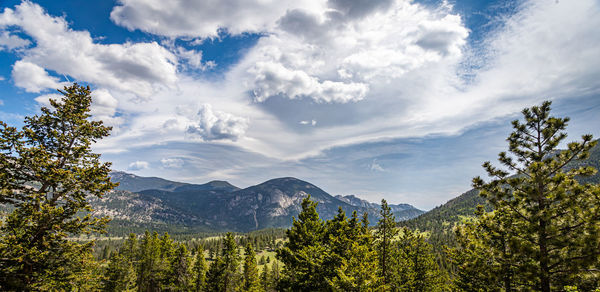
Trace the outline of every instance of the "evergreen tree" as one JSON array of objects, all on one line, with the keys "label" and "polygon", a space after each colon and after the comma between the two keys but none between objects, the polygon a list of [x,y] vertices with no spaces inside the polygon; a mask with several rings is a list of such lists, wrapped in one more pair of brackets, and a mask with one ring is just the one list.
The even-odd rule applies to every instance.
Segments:
[{"label": "evergreen tree", "polygon": [[378,266],[379,275],[382,279],[384,287],[387,287],[393,280],[394,275],[392,271],[395,250],[392,242],[399,232],[396,226],[395,217],[392,212],[385,199],[382,199],[380,214],[382,218],[378,221],[377,228],[375,235],[375,241],[379,265]]},{"label": "evergreen tree", "polygon": [[225,288],[226,278],[225,280],[226,267],[222,257],[219,256],[212,262],[206,275],[206,287],[205,291],[218,292],[222,292],[226,291]]},{"label": "evergreen tree", "polygon": [[403,228],[400,237],[396,242],[397,253],[396,254],[395,264],[393,267],[395,275],[393,283],[389,283],[393,290],[402,291],[412,291],[416,292],[423,291],[447,291],[447,277],[440,269],[435,260],[435,256],[431,245],[427,243],[422,235],[415,233],[407,228]]},{"label": "evergreen tree", "polygon": [[284,264],[283,271],[283,275],[278,284],[278,288],[283,290],[288,289],[295,291],[324,291],[329,289],[323,269],[323,262],[325,257],[326,249],[322,244],[324,235],[324,225],[319,216],[316,210],[317,203],[310,200],[310,195],[302,201],[302,210],[298,216],[298,221],[294,217],[292,226],[286,233],[288,238],[283,247],[277,251],[277,256]]},{"label": "evergreen tree", "polygon": [[[41,114],[25,118],[24,125],[21,131],[0,121],[0,203],[14,207],[14,211],[2,220],[0,227],[0,290],[64,289],[71,290],[68,286],[77,282],[78,273],[83,277],[89,271],[85,269],[94,265],[90,261],[92,242],[83,243],[67,240],[67,237],[92,232],[102,232],[108,219],[104,218],[95,218],[88,214],[79,218],[79,211],[91,211],[87,197],[100,197],[115,186],[109,179],[110,164],[100,162],[99,155],[91,152],[92,143],[109,135],[111,127],[105,127],[101,121],[90,121],[90,107],[92,100],[90,88],[74,84],[59,92],[64,96],[59,100],[50,99],[51,108],[42,107]],[[57,287],[48,286],[54,284],[61,285]]]},{"label": "evergreen tree", "polygon": [[260,275],[260,284],[264,292],[265,291],[270,291],[271,287],[273,287],[270,276],[270,273],[268,265],[264,264],[263,266],[262,264],[262,271]]},{"label": "evergreen tree", "polygon": [[259,291],[260,285],[259,279],[258,268],[256,262],[256,258],[255,252],[250,242],[248,242],[245,249],[245,254],[243,270],[243,291]]},{"label": "evergreen tree", "polygon": [[[281,279],[281,275],[280,271],[279,262],[278,260],[274,260],[272,265],[271,268],[270,280],[272,288],[273,288],[277,287]],[[266,264],[265,267],[267,266]]]},{"label": "evergreen tree", "polygon": [[[595,276],[589,272],[597,264],[600,251],[600,227],[599,186],[588,184],[580,185],[575,178],[589,176],[597,171],[590,167],[564,168],[569,162],[588,157],[590,148],[596,144],[590,135],[584,135],[581,142],[568,143],[568,149],[561,152],[557,151],[559,144],[568,136],[564,131],[570,118],[556,118],[550,116],[550,102],[545,102],[540,106],[523,109],[524,123],[517,120],[512,122],[514,131],[508,138],[510,155],[503,151],[499,155],[499,160],[507,170],[494,167],[489,161],[483,164],[489,176],[494,178],[491,182],[486,183],[479,177],[474,178],[473,184],[495,209],[503,211],[494,215],[501,221],[509,221],[513,225],[507,230],[507,249],[522,261],[516,262],[520,277],[533,281],[533,289],[545,292],[561,289],[566,285],[579,282],[584,278]],[[497,245],[491,245],[487,248],[497,249]],[[514,172],[515,176],[510,176],[508,171]]]},{"label": "evergreen tree", "polygon": [[171,267],[169,273],[168,279],[170,283],[169,287],[175,291],[190,291],[192,288],[192,279],[191,262],[191,258],[187,249],[184,244],[180,244],[173,256],[171,260]]},{"label": "evergreen tree", "polygon": [[237,244],[236,244],[234,236],[232,233],[228,232],[225,237],[223,241],[223,245],[222,256],[224,264],[224,273],[223,277],[224,283],[224,291],[236,291],[240,283],[240,272],[239,274],[240,257]]},{"label": "evergreen tree", "polygon": [[263,265],[267,263],[266,262],[265,255],[262,255],[258,263],[259,265]]},{"label": "evergreen tree", "polygon": [[137,291],[137,286],[136,284],[137,276],[134,264],[119,252],[114,252],[111,256],[108,266],[105,272],[105,277],[102,288],[103,291]]},{"label": "evergreen tree", "polygon": [[453,281],[457,289],[468,291],[496,291],[501,290],[509,292],[514,291],[516,287],[528,287],[530,279],[520,277],[517,268],[522,261],[511,249],[509,245],[510,239],[510,233],[506,231],[513,226],[511,222],[506,220],[511,218],[503,215],[496,215],[506,211],[502,208],[486,214],[480,204],[476,213],[476,219],[465,222],[455,228],[458,247],[447,250],[448,254],[456,267]]},{"label": "evergreen tree", "polygon": [[196,254],[195,259],[193,271],[194,275],[194,288],[196,292],[199,292],[204,290],[206,283],[206,277],[207,269],[205,257],[204,250],[202,246],[198,246],[196,250]]}]

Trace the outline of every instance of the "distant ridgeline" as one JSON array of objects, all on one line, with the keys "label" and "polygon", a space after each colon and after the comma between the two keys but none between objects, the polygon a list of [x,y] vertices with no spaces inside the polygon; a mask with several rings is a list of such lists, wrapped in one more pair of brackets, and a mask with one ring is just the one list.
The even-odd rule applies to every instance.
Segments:
[{"label": "distant ridgeline", "polygon": [[[225,181],[212,181],[205,184],[191,184],[176,182],[154,177],[141,177],[127,173],[115,171],[111,173],[111,181],[120,183],[116,190],[106,195],[101,199],[92,199],[91,203],[96,216],[109,216],[113,219],[108,227],[109,234],[122,235],[132,232],[142,232],[146,229],[176,233],[190,233],[216,231],[233,231],[244,232],[274,227],[291,227],[292,218],[300,212],[302,199],[310,194],[313,200],[319,202],[317,209],[323,219],[332,219],[340,206],[349,216],[354,210],[360,214],[367,212],[374,224],[379,217],[379,204],[365,201],[354,196],[333,196],[312,184],[298,179],[289,177],[273,179],[258,185],[242,189],[234,186]],[[407,204],[389,205],[398,220],[405,220],[413,218],[425,212]]]},{"label": "distant ridgeline", "polygon": [[[484,205],[489,212],[491,209],[484,199],[479,196],[477,189],[472,189],[450,200],[446,203],[435,208],[415,218],[400,222],[398,225],[429,232],[429,240],[435,247],[440,248],[442,244],[453,244],[454,236],[452,229],[455,223],[460,222],[464,217],[474,216],[477,205]],[[600,169],[600,143],[590,150],[590,158],[583,160],[575,160],[570,162],[564,169],[570,169],[582,166],[591,166],[598,170]],[[600,171],[594,175],[589,177],[584,177],[579,179],[580,183],[600,183]]]}]

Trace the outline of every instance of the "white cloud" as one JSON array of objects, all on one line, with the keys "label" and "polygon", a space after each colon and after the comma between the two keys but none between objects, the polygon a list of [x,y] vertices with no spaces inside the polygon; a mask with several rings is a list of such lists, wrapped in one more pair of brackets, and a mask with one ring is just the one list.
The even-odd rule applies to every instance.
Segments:
[{"label": "white cloud", "polygon": [[278,21],[278,25],[271,34],[261,39],[242,63],[239,70],[247,72],[246,83],[257,101],[262,102],[272,96],[281,95],[291,98],[308,97],[318,102],[356,102],[368,97],[371,90],[380,84],[386,84],[433,64],[456,64],[462,56],[462,50],[469,32],[464,26],[459,15],[453,14],[448,7],[431,10],[408,1],[329,1],[330,9],[314,12],[303,9],[290,9]]},{"label": "white cloud", "polygon": [[118,104],[118,100],[112,96],[108,90],[100,88],[102,89],[97,89],[92,92],[92,99],[91,114],[97,116],[112,116],[115,114]]},{"label": "white cloud", "polygon": [[316,120],[309,120],[311,121],[305,120],[300,121],[300,124],[303,125],[309,125],[314,126],[318,123],[317,122]]},{"label": "white cloud", "polygon": [[5,50],[15,50],[20,49],[26,47],[31,44],[29,40],[23,39],[16,35],[12,34],[9,31],[5,31],[0,34],[0,51]]},{"label": "white cloud", "polygon": [[51,99],[58,101],[60,101],[63,96],[64,95],[56,94],[44,94],[46,95],[41,95],[35,98],[35,101],[42,106],[50,108],[51,107],[50,100]]},{"label": "white cloud", "polygon": [[181,159],[175,158],[163,158],[162,157],[161,162],[164,168],[179,168],[183,167],[184,163],[185,162]]},{"label": "white cloud", "polygon": [[204,70],[212,68],[218,65],[213,61],[203,62],[202,57],[202,51],[192,50],[185,49],[184,47],[177,47],[175,51],[176,55],[180,60],[184,60],[187,66],[192,69],[197,69]]},{"label": "white cloud", "polygon": [[375,160],[373,160],[370,165],[369,168],[371,171],[383,172],[386,170]]},{"label": "white cloud", "polygon": [[[43,68],[71,76],[76,79],[94,83],[95,85],[133,93],[142,98],[147,98],[156,91],[158,87],[173,86],[177,80],[176,72],[177,64],[177,58],[169,51],[155,42],[145,43],[103,44],[95,43],[88,31],[75,31],[69,28],[66,20],[61,17],[53,17],[47,14],[39,5],[26,1],[12,9],[6,7],[0,15],[0,30],[5,30],[12,26],[18,26],[23,32],[31,37],[36,46],[24,50],[22,61]],[[35,83],[29,84],[22,81],[19,86],[23,85],[28,90],[39,90]],[[50,82],[46,81],[45,86],[51,86]]]},{"label": "white cloud", "polygon": [[206,141],[217,140],[228,140],[235,141],[245,134],[248,124],[248,120],[245,118],[235,116],[231,114],[219,111],[213,111],[211,105],[207,104],[203,104],[198,112],[197,117],[193,124],[188,126],[187,133],[194,136],[196,135]]},{"label": "white cloud", "polygon": [[[458,15],[446,7],[432,8],[421,6],[411,1],[330,1],[328,9],[299,8],[285,1],[262,5],[289,6],[248,17],[265,17],[260,28],[265,34],[252,49],[220,80],[198,80],[176,70],[177,66],[205,66],[201,51],[155,46],[171,52],[174,57],[167,71],[144,65],[139,66],[141,72],[151,71],[148,84],[160,84],[151,88],[143,105],[123,94],[129,87],[146,92],[143,86],[137,87],[121,74],[120,67],[109,62],[105,70],[110,70],[106,80],[100,80],[102,71],[96,75],[100,89],[105,89],[117,102],[109,98],[99,110],[114,117],[117,112],[125,119],[121,131],[102,141],[102,151],[123,151],[138,147],[153,147],[170,142],[195,142],[192,137],[198,137],[207,145],[218,147],[235,145],[240,152],[259,153],[276,161],[297,160],[318,155],[337,146],[385,140],[398,137],[420,137],[430,135],[453,135],[485,121],[512,114],[543,99],[569,98],[598,92],[600,71],[600,33],[600,15],[597,3],[592,0],[550,2],[530,1],[484,42],[485,51],[474,51],[464,44],[468,32]],[[194,32],[194,27],[203,23],[186,23],[205,11],[194,11],[192,6],[177,10],[179,2],[161,2],[134,27],[149,31],[151,26],[142,26],[144,21],[160,20],[155,32],[166,36],[193,35],[201,37],[213,34],[217,27],[227,28],[227,15],[218,25]],[[70,42],[71,34],[82,33],[67,29],[66,25],[56,33],[71,52],[81,44],[86,60],[98,56],[94,52],[108,46],[90,42]],[[164,55],[123,49],[137,44],[114,45],[131,60],[162,59]],[[30,56],[43,56],[39,51],[25,49],[22,60],[61,74],[65,72],[47,66]],[[483,69],[472,69],[473,78],[467,81],[460,79],[463,64],[478,63],[480,57],[485,60]],[[129,86],[125,88],[111,86],[114,73]],[[123,1],[121,6],[145,5],[149,2]],[[32,37],[33,46],[39,46],[37,34],[22,30]],[[162,20],[180,17],[184,25]],[[185,157],[181,152],[154,157]],[[0,22],[23,12],[9,14],[5,11]],[[319,127],[309,128],[313,119],[319,123]],[[211,104],[203,107],[198,115],[197,104]],[[49,17],[43,13],[36,16],[44,21]],[[145,14],[144,9],[127,13]],[[165,15],[152,18],[153,12]],[[51,18],[61,23],[63,18]],[[206,158],[202,163],[214,161]],[[165,5],[175,5],[165,10]]]},{"label": "white cloud", "polygon": [[304,71],[298,70],[291,70],[285,67],[281,64],[270,62],[257,62],[254,67],[248,71],[254,78],[254,86],[252,89],[255,100],[261,102],[272,96],[283,94],[292,99],[302,97],[309,97],[318,102],[338,102],[343,103],[351,101],[357,101],[363,99],[369,87],[365,84],[359,83],[350,83],[336,82],[328,80],[321,82],[315,77],[311,76]]},{"label": "white cloud", "polygon": [[267,31],[286,10],[301,7],[318,9],[323,6],[321,1],[298,0],[243,0],[209,1],[183,0],[165,1],[119,0],[119,4],[112,9],[111,19],[117,24],[132,30],[138,29],[155,34],[171,37],[185,36],[192,37],[217,37],[221,29],[226,29],[228,33],[237,34],[244,32],[260,32]]},{"label": "white cloud", "polygon": [[20,60],[13,65],[12,76],[15,85],[25,89],[28,92],[38,93],[48,89],[62,89],[66,83],[61,83],[58,78],[49,75],[45,69],[33,63]]},{"label": "white cloud", "polygon": [[132,171],[136,171],[145,169],[149,168],[149,163],[145,161],[139,161],[139,160],[129,164],[128,169],[128,170]]}]

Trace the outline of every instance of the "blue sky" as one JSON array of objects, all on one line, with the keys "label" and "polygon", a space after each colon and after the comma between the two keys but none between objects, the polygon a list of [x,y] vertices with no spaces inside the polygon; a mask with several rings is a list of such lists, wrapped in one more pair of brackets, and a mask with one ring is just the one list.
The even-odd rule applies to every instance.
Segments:
[{"label": "blue sky", "polygon": [[0,120],[16,125],[57,96],[55,89],[75,81],[93,87],[93,116],[114,127],[111,136],[94,146],[117,169],[144,175],[198,183],[220,178],[243,188],[274,177],[293,176],[307,180],[334,194],[354,194],[375,202],[384,197],[394,203],[410,203],[427,210],[469,190],[471,177],[483,174],[480,165],[505,149],[511,120],[519,117],[520,109],[552,99],[555,115],[570,116],[569,139],[573,140],[585,133],[600,134],[600,4],[595,0],[567,1],[541,0],[515,1],[296,0],[266,1],[233,0],[216,6],[213,1],[2,1],[0,15]]}]

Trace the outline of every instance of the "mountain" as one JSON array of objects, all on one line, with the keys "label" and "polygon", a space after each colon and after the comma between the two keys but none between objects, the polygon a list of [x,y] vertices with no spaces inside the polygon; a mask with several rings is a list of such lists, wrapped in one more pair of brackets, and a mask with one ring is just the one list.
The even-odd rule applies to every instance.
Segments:
[{"label": "mountain", "polygon": [[151,190],[141,191],[142,194],[154,197],[166,202],[178,209],[193,214],[198,214],[207,220],[214,229],[221,230],[247,231],[273,227],[287,227],[291,225],[293,215],[297,216],[301,209],[301,201],[310,194],[312,199],[319,202],[317,209],[323,219],[333,219],[340,205],[349,214],[355,210],[362,213],[369,210],[364,208],[356,207],[339,200],[317,187],[309,183],[295,178],[285,177],[270,180],[261,184],[232,192],[213,190],[206,191],[192,190],[170,192],[157,190]]},{"label": "mountain", "polygon": [[[368,212],[372,223],[376,223],[379,216],[379,205],[364,201],[356,205],[358,198],[334,197],[311,183],[290,177],[277,178],[242,190],[224,181],[214,181],[204,184],[186,184],[155,178],[140,177],[122,172],[112,172],[110,180],[122,183],[117,190],[108,194],[102,199],[91,200],[95,215],[108,215],[115,218],[121,229],[126,227],[128,221],[134,226],[147,223],[176,226],[180,229],[208,230],[221,231],[229,230],[242,232],[272,227],[290,227],[293,217],[297,217],[301,209],[301,202],[308,195],[319,203],[317,209],[322,219],[332,219],[336,214],[340,206],[349,217],[354,210],[360,214]],[[398,219],[411,219],[423,212],[407,204],[392,205]]]},{"label": "mountain", "polygon": [[[407,204],[388,204],[393,214],[395,215],[396,219],[401,221],[406,220],[417,217],[425,212],[414,207],[414,206]],[[336,198],[354,206],[366,208],[371,209],[377,211],[380,209],[380,204],[367,201],[359,198],[354,195],[348,195],[344,196],[340,195],[337,195]]]},{"label": "mountain", "polygon": [[172,191],[201,190],[219,190],[232,191],[239,190],[239,188],[225,181],[212,181],[201,185],[184,183],[172,181],[156,177],[142,177],[132,174],[120,171],[112,171],[109,175],[112,182],[118,182],[119,186],[115,190],[124,190],[132,192],[136,192],[153,189],[157,190]]},{"label": "mountain", "polygon": [[[466,216],[473,216],[476,209],[477,205],[484,205],[488,211],[492,208],[487,205],[485,200],[479,196],[477,189],[472,189],[457,197],[417,217],[400,223],[401,225],[416,229],[430,231],[434,234],[440,235],[449,232],[449,228]],[[589,158],[584,160],[575,160],[566,165],[565,169],[570,169],[583,166],[591,166],[598,170],[600,170],[600,143],[591,149]],[[598,172],[594,175],[589,177],[579,178],[580,183],[600,183],[600,172]]]}]

